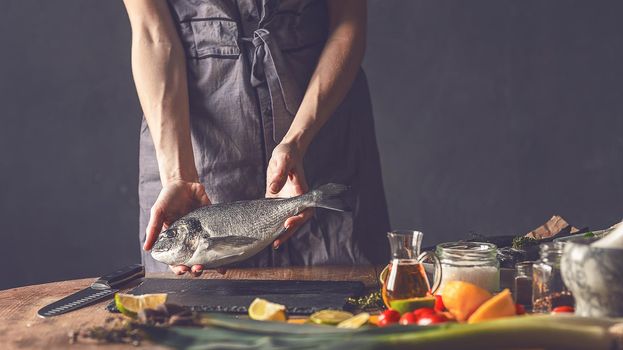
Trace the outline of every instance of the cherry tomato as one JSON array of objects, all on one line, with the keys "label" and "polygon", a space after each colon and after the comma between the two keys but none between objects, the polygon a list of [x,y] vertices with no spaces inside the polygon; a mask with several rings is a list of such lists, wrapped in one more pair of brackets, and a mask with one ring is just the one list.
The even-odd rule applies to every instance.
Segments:
[{"label": "cherry tomato", "polygon": [[420,308],[413,311],[414,316],[419,319],[421,317],[428,315],[435,314],[436,312],[434,309],[430,308]]},{"label": "cherry tomato", "polygon": [[427,325],[443,323],[448,321],[448,318],[446,317],[442,314],[427,314],[422,316],[417,320],[417,324],[423,326]]},{"label": "cherry tomato", "polygon": [[515,305],[516,309],[516,314],[519,315],[524,315],[526,312],[524,306],[520,304],[517,304]]},{"label": "cherry tomato", "polygon": [[440,312],[444,311],[445,310],[445,306],[443,302],[442,297],[441,295],[435,295],[435,302],[434,307],[435,311]]},{"label": "cherry tomato", "polygon": [[574,312],[574,308],[570,306],[559,306],[552,309],[552,313],[572,313]]},{"label": "cherry tomato", "polygon": [[390,324],[397,323],[400,319],[400,314],[398,311],[391,309],[387,309],[380,315],[379,315],[377,324],[380,326],[385,326]]},{"label": "cherry tomato", "polygon": [[417,317],[412,313],[408,312],[408,313],[403,314],[399,322],[401,325],[405,325],[414,324],[417,322]]}]

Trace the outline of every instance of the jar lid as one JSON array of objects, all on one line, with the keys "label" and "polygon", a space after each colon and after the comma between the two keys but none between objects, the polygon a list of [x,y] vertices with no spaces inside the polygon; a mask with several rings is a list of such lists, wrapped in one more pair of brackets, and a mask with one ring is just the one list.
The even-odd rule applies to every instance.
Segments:
[{"label": "jar lid", "polygon": [[532,271],[533,265],[536,261],[523,261],[515,264],[516,275],[520,275],[522,274],[527,275],[531,275]]},{"label": "jar lid", "polygon": [[565,244],[565,242],[548,242],[540,244],[539,248],[540,258],[543,261],[552,261],[559,262],[562,256]]},{"label": "jar lid", "polygon": [[483,242],[449,242],[437,245],[436,249],[436,253],[441,259],[445,259],[461,261],[477,261],[497,259],[497,246],[494,244]]}]

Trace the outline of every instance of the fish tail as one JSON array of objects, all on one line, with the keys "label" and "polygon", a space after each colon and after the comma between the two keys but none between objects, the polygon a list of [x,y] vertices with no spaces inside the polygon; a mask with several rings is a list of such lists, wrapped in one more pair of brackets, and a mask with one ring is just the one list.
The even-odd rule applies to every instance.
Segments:
[{"label": "fish tail", "polygon": [[309,193],[311,202],[309,206],[323,208],[331,210],[344,212],[345,211],[349,211],[350,209],[347,203],[343,198],[344,194],[348,191],[349,187],[341,184],[330,183],[321,186]]}]

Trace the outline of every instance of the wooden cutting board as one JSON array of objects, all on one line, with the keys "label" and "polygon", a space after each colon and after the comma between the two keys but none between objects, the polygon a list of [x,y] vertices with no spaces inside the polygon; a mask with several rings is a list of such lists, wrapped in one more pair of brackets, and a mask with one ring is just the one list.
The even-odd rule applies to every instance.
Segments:
[{"label": "wooden cutting board", "polygon": [[364,290],[364,283],[356,281],[314,281],[284,280],[221,280],[199,279],[163,279],[147,278],[129,294],[164,293],[168,294],[167,302],[185,306],[195,311],[237,313],[247,313],[247,308],[255,298],[261,298],[287,306],[288,315],[307,315],[323,309],[344,309],[346,298],[363,294]]}]

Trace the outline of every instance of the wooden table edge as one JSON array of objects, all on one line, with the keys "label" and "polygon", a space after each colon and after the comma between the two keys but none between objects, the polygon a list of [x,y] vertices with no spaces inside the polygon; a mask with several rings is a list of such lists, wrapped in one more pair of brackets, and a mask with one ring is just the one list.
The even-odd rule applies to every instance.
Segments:
[{"label": "wooden table edge", "polygon": [[[102,325],[111,314],[103,308],[109,301],[103,301],[63,315],[45,319],[38,317],[36,313],[41,307],[87,287],[97,278],[95,277],[25,286],[0,291],[0,342],[2,349],[66,349],[70,347],[67,332],[93,326]],[[199,278],[214,279],[322,280],[331,281],[362,281],[367,289],[377,289],[379,285],[377,275],[381,270],[378,266],[366,265],[357,266],[329,266],[270,268],[230,269],[223,276],[215,271],[207,271]],[[146,278],[194,278],[189,276],[177,276],[171,273],[149,273]],[[100,346],[95,343],[79,343],[71,345],[71,349],[92,349]],[[120,344],[118,345],[106,345],[106,349],[131,349],[135,346]],[[153,344],[145,344],[152,348],[159,349]]]}]

